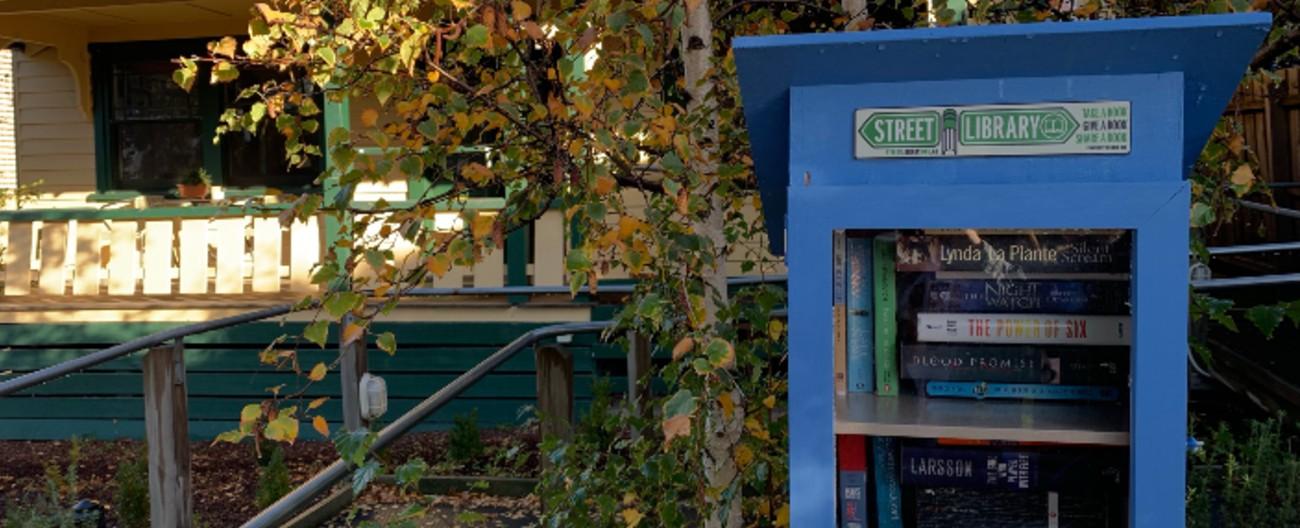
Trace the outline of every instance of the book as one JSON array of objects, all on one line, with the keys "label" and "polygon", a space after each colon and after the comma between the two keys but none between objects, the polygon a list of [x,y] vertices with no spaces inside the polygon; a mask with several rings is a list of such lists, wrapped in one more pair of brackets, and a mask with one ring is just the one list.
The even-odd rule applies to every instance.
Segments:
[{"label": "book", "polygon": [[935,280],[927,284],[922,310],[929,312],[1041,313],[1122,315],[1130,313],[1128,284],[1120,281],[1014,280],[1002,279],[998,280]]},{"label": "book", "polygon": [[845,244],[845,254],[846,318],[847,380],[849,392],[869,393],[874,391],[875,379],[873,355],[874,342],[873,337],[874,330],[872,284],[872,239],[862,237],[847,237]]},{"label": "book", "polygon": [[975,448],[934,446],[903,444],[900,456],[900,477],[902,485],[932,487],[959,487],[1024,491],[1039,490],[1082,490],[1119,489],[1123,480],[1123,450],[1092,448],[1073,448],[1066,450],[1046,450],[1034,448]]},{"label": "book", "polygon": [[896,312],[897,308],[895,267],[896,249],[896,235],[878,235],[874,240],[873,287],[875,314],[875,356],[876,394],[883,396],[898,396],[898,378],[896,345],[897,329]]},{"label": "book", "polygon": [[1129,346],[1131,335],[1131,318],[1127,316],[1099,315],[955,313],[923,313],[917,313],[917,340],[924,342],[946,342],[1036,344],[1069,344],[1095,346]]},{"label": "book", "polygon": [[867,506],[866,447],[865,436],[857,435],[836,435],[837,451],[837,464],[839,476],[839,488],[840,528],[867,528],[868,511]]},{"label": "book", "polygon": [[1070,400],[1089,401],[1117,401],[1120,396],[1120,388],[1109,386],[1068,385],[990,383],[975,381],[926,381],[925,392],[928,397],[952,397],[978,399]]},{"label": "book", "polygon": [[939,344],[903,344],[900,351],[900,371],[903,379],[950,381],[981,381],[995,383],[1026,383],[1123,386],[1127,384],[1129,369],[1129,349],[1122,347],[1104,347],[1008,345]]},{"label": "book", "polygon": [[874,472],[876,528],[903,528],[902,492],[899,478],[898,453],[898,443],[896,439],[888,437],[872,437],[873,452],[872,465]]},{"label": "book", "polygon": [[917,272],[968,271],[985,272],[990,278],[1011,277],[1018,273],[1128,273],[1131,267],[1131,241],[1127,232],[1104,234],[994,234],[980,235],[972,230],[965,234],[935,235],[909,235],[898,238],[898,271]]},{"label": "book", "polygon": [[832,259],[833,263],[832,276],[832,320],[834,389],[837,395],[846,395],[848,387],[847,374],[847,345],[846,322],[847,316],[845,280],[845,233],[841,230],[833,231],[832,240]]},{"label": "book", "polygon": [[1113,494],[1098,494],[1082,492],[1071,493],[1052,491],[1025,492],[998,490],[951,488],[920,488],[914,493],[915,515],[914,528],[996,528],[1019,527],[1068,528],[1117,528],[1128,525],[1123,518],[1126,508],[1124,501]]}]

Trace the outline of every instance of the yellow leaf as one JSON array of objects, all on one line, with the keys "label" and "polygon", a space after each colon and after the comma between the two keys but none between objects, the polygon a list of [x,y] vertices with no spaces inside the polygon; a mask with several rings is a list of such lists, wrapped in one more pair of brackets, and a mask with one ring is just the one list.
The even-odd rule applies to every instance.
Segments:
[{"label": "yellow leaf", "polygon": [[627,508],[620,513],[625,523],[626,527],[631,528],[638,526],[644,517],[644,514],[632,508]]},{"label": "yellow leaf", "polygon": [[313,428],[322,436],[329,439],[329,428],[325,419],[321,416],[318,415],[313,418],[312,423]]},{"label": "yellow leaf", "polygon": [[491,235],[497,215],[491,214],[478,213],[471,221],[471,234],[476,241],[480,241]]},{"label": "yellow leaf", "polygon": [[613,190],[616,185],[616,180],[608,175],[597,176],[595,190],[598,195],[604,196]]},{"label": "yellow leaf", "polygon": [[680,340],[674,347],[672,351],[672,358],[674,361],[678,360],[692,350],[695,344],[694,339],[688,336]]},{"label": "yellow leaf", "polygon": [[754,454],[752,450],[745,444],[741,444],[735,448],[735,460],[739,468],[743,470],[744,469],[753,462]]},{"label": "yellow leaf", "polygon": [[318,408],[322,405],[328,401],[328,397],[321,397],[311,401],[308,405],[308,410],[314,410]]},{"label": "yellow leaf", "polygon": [[623,498],[622,505],[629,506],[635,503],[637,499],[637,496],[635,492],[626,492]]},{"label": "yellow leaf", "polygon": [[723,412],[724,418],[730,419],[734,413],[735,403],[732,397],[732,393],[729,391],[722,393],[719,397],[719,402]]},{"label": "yellow leaf", "polygon": [[311,370],[308,377],[311,381],[320,381],[324,379],[327,373],[327,365],[323,362],[318,362]]},{"label": "yellow leaf", "polygon": [[263,434],[267,439],[275,441],[283,441],[292,444],[297,439],[299,428],[299,422],[288,413],[281,413],[277,418],[269,422],[264,430]]},{"label": "yellow leaf", "polygon": [[776,319],[769,320],[768,329],[769,337],[773,340],[779,340],[784,331],[785,326],[783,322]]},{"label": "yellow leaf", "polygon": [[782,505],[777,512],[775,523],[777,527],[788,527],[790,523],[789,518],[790,515],[789,510],[789,504],[782,504]]},{"label": "yellow leaf", "polygon": [[775,395],[768,395],[763,401],[764,406],[769,409],[773,409],[775,405],[776,401]]},{"label": "yellow leaf", "polygon": [[1235,133],[1230,139],[1228,143],[1228,148],[1234,156],[1241,156],[1245,147],[1245,140],[1243,136]]},{"label": "yellow leaf", "polygon": [[262,409],[260,404],[248,404],[241,409],[240,420],[241,424],[257,422],[256,421],[261,417]]},{"label": "yellow leaf", "polygon": [[345,346],[353,343],[362,337],[364,333],[364,327],[355,323],[349,323],[343,330],[341,334],[341,345]]},{"label": "yellow leaf", "polygon": [[622,216],[619,220],[619,234],[620,238],[629,238],[636,230],[642,226],[641,220],[630,216]]},{"label": "yellow leaf", "polygon": [[462,166],[461,175],[467,179],[477,184],[483,184],[489,181],[493,178],[493,173],[491,169],[480,163],[472,162]]},{"label": "yellow leaf", "polygon": [[379,112],[373,108],[365,108],[360,116],[361,124],[366,127],[372,127],[376,125],[379,117]]},{"label": "yellow leaf", "polygon": [[450,269],[450,259],[444,254],[439,254],[433,256],[426,260],[426,265],[427,271],[439,279]]},{"label": "yellow leaf", "polygon": [[236,39],[230,36],[225,36],[218,42],[209,44],[212,53],[229,58],[234,58],[238,43]]},{"label": "yellow leaf", "polygon": [[532,14],[532,8],[528,3],[516,0],[511,2],[512,14],[516,20],[521,21],[530,18]]},{"label": "yellow leaf", "polygon": [[1255,176],[1252,170],[1248,164],[1243,164],[1234,171],[1231,176],[1231,181],[1233,185],[1244,186],[1248,186],[1255,180]]},{"label": "yellow leaf", "polygon": [[672,417],[662,422],[662,427],[665,437],[665,450],[673,439],[680,436],[689,436],[691,427],[691,415],[688,413]]}]

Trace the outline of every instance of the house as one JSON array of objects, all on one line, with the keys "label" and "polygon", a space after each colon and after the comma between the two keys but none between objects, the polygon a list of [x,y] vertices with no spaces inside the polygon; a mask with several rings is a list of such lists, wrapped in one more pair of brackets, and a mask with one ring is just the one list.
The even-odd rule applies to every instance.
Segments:
[{"label": "house", "polygon": [[[309,277],[328,242],[320,220],[281,227],[275,208],[240,208],[241,200],[265,195],[267,188],[310,193],[319,168],[289,169],[283,161],[278,134],[226,137],[218,145],[211,141],[219,113],[234,101],[238,86],[198,85],[188,94],[172,83],[173,57],[203,52],[205,43],[221,36],[245,34],[250,0],[6,0],[0,8],[0,98],[0,188],[36,193],[19,209],[11,199],[0,213],[0,240],[5,241],[3,286],[0,290],[0,373],[20,374],[163,329],[295,301],[315,291]],[[370,368],[386,377],[390,393],[389,417],[393,418],[529,328],[552,323],[607,318],[614,308],[564,294],[411,300],[377,323],[375,331],[394,330],[401,350],[396,356],[370,353]],[[280,335],[299,333],[313,313],[299,314],[196,336],[185,341],[192,436],[209,437],[234,427],[241,404],[295,391],[302,379],[260,363],[257,355]],[[63,438],[76,434],[103,437],[140,436],[144,427],[138,354],[0,400],[0,438]],[[562,213],[550,212],[472,269],[454,271],[432,283],[436,286],[562,285],[567,231]],[[506,364],[425,425],[436,428],[474,407],[487,423],[515,422],[518,408],[534,401],[533,360],[525,354]],[[586,337],[574,339],[578,395],[586,395],[596,375],[621,376],[622,358]],[[213,197],[235,204],[224,208],[212,201],[177,200],[174,193],[176,178],[201,167],[213,176]],[[405,200],[409,192],[403,180],[359,190],[359,200]],[[317,349],[309,344],[301,348],[299,362],[308,366],[335,358],[336,348]],[[326,106],[326,113],[358,120],[367,102]],[[339,395],[339,381],[333,373],[303,396]],[[503,197],[471,197],[467,208],[499,209]],[[340,417],[337,397],[324,407],[326,416]],[[455,229],[453,212],[439,224]]]}]

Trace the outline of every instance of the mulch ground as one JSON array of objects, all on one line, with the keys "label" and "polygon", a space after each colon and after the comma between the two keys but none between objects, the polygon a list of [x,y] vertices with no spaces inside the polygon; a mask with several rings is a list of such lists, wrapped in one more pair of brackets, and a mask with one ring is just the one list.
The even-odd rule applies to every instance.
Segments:
[{"label": "mulch ground", "polygon": [[[195,441],[191,447],[195,513],[203,527],[237,526],[258,512],[254,502],[257,479],[257,457],[252,444],[213,444]],[[11,504],[23,504],[44,491],[46,467],[52,467],[66,473],[69,460],[69,441],[0,441],[0,519]],[[143,456],[143,445],[140,441],[118,440],[114,441],[83,441],[77,471],[76,499],[91,499],[109,506],[110,526],[114,524],[111,506],[116,488],[114,477],[120,460]],[[513,474],[517,476],[536,476],[536,432],[485,431],[482,436],[488,455],[465,469],[466,474]],[[295,487],[337,459],[334,447],[326,442],[301,441],[285,447],[285,462]],[[416,456],[422,457],[432,466],[437,465],[447,451],[446,433],[414,433],[404,437],[387,450],[384,459],[400,462]],[[527,461],[509,470],[491,469],[491,454],[509,444],[530,447]],[[403,500],[398,494],[378,486],[363,495],[358,504],[381,505]],[[510,502],[507,507],[527,507],[527,502]]]}]

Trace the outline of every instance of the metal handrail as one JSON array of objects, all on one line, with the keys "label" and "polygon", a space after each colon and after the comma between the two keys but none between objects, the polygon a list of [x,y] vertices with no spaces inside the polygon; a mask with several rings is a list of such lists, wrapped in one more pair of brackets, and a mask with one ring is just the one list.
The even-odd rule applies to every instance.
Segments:
[{"label": "metal handrail", "polygon": [[[593,322],[565,323],[533,329],[522,335],[443,387],[381,430],[370,448],[370,454],[382,449],[442,407],[498,366],[511,358],[520,351],[542,339],[558,336],[602,331],[613,325],[612,321],[597,321]],[[257,528],[277,526],[287,519],[310,500],[327,490],[351,471],[351,464],[339,459],[304,483],[243,524],[242,528]]]}]

